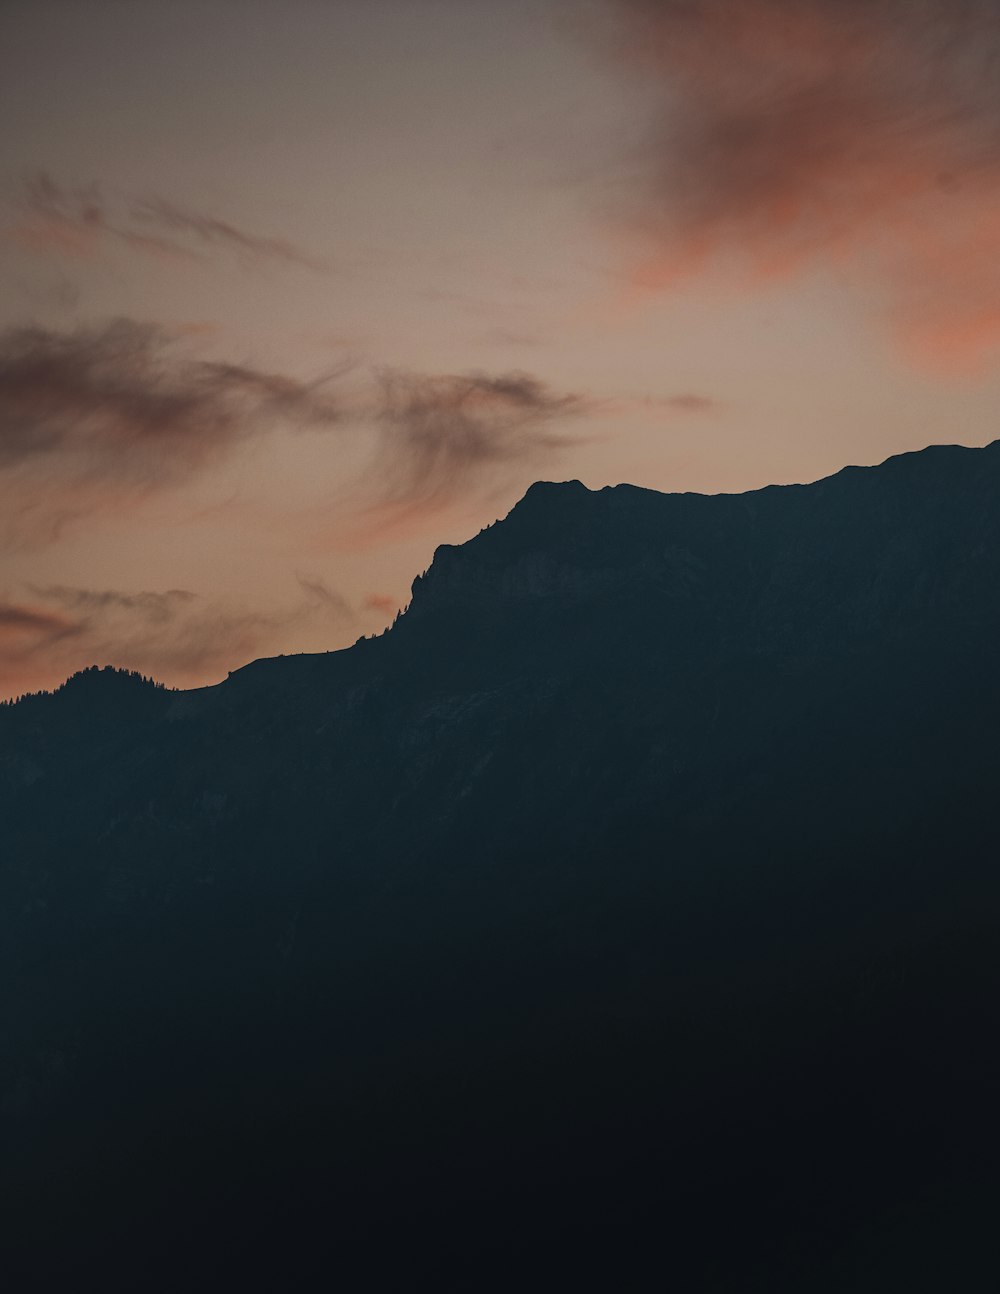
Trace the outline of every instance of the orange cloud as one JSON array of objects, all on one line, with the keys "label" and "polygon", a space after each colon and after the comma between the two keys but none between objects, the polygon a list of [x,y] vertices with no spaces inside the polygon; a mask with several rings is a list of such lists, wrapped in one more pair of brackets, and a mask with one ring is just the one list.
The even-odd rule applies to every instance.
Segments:
[{"label": "orange cloud", "polygon": [[993,303],[1000,297],[1000,99],[996,69],[1000,55],[1000,6],[993,0],[625,0],[617,0],[619,48],[636,68],[662,85],[662,107],[629,202],[617,218],[647,249],[634,270],[633,285],[637,291],[662,291],[718,265],[745,287],[761,280],[792,276],[819,263],[850,265],[885,293],[886,311],[909,350],[924,362],[979,364],[996,355],[1000,340]]},{"label": "orange cloud", "polygon": [[34,219],[16,224],[7,231],[7,236],[15,243],[36,255],[46,255],[50,253],[69,258],[88,259],[97,254],[101,241],[101,230],[50,217],[39,216]]},{"label": "orange cloud", "polygon": [[374,593],[367,597],[364,604],[365,608],[375,611],[386,617],[391,617],[400,609],[398,600],[390,595]]}]

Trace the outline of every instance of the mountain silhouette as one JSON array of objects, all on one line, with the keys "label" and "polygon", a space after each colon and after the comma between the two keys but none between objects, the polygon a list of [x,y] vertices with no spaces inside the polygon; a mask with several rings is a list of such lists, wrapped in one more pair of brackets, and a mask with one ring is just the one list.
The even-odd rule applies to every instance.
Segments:
[{"label": "mountain silhouette", "polygon": [[806,485],[713,496],[539,482],[501,521],[461,546],[439,548],[392,630],[339,652],[255,661],[217,686],[177,693],[125,672],[97,668],[0,711],[0,885],[2,1177],[6,1264],[17,1289],[109,1287],[119,1277],[132,1289],[674,1289],[692,1292],[990,1289],[997,1144],[1000,697],[1000,441],[980,450],[940,445]]}]

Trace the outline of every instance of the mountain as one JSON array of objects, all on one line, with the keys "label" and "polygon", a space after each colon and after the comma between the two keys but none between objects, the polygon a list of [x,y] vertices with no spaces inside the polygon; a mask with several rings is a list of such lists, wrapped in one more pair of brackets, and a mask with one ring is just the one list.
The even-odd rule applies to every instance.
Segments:
[{"label": "mountain", "polygon": [[980,450],[941,445],[808,484],[719,497],[539,482],[504,519],[461,546],[439,548],[394,627],[343,652],[255,661],[216,687],[175,693],[113,670],[86,671],[59,690],[0,709],[0,960],[0,1096],[6,1147],[0,1172],[6,1265],[18,1288],[267,1289],[674,1289],[691,1292],[991,1289],[1000,1061],[993,1023],[1000,987],[997,775],[1000,770],[1000,441]]}]

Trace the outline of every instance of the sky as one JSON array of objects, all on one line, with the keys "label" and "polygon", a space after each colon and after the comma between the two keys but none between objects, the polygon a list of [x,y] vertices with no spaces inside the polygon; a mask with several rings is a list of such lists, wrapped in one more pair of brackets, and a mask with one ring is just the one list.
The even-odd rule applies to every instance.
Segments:
[{"label": "sky", "polygon": [[87,664],[119,664],[183,688],[213,683],[256,656],[340,648],[391,623],[439,543],[459,543],[507,512],[534,479],[579,479],[592,489],[625,481],[665,491],[729,492],[812,479],[932,443],[986,444],[995,438],[1000,387],[1000,0],[114,0],[0,0],[0,697],[52,686]]}]

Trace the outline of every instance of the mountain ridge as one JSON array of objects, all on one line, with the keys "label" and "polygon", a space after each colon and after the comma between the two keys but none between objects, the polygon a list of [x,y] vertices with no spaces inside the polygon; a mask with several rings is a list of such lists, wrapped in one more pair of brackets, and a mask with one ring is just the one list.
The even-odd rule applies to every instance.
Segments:
[{"label": "mountain ridge", "polygon": [[[411,582],[411,600],[401,611],[399,620],[410,614],[415,602],[422,600],[431,584],[440,585],[440,572],[482,551],[481,539],[499,527],[519,532],[527,514],[529,523],[539,516],[556,523],[566,520],[565,502],[575,509],[569,515],[580,519],[574,505],[581,503],[590,508],[610,505],[612,509],[637,501],[665,509],[669,501],[739,501],[752,510],[755,504],[769,504],[784,492],[807,491],[818,501],[839,488],[856,488],[856,482],[874,472],[882,477],[929,469],[932,463],[936,472],[950,459],[952,466],[971,457],[995,470],[1000,466],[1000,439],[979,447],[942,443],[892,455],[876,465],[849,464],[815,481],[763,486],[748,491],[709,493],[697,491],[669,492],[623,483],[590,489],[577,479],[554,481],[540,480],[532,483],[506,516],[498,519],[462,543],[438,545],[428,568]],[[393,624],[379,634],[358,640],[355,645],[324,652],[282,654],[254,659],[230,672],[229,679],[270,662],[304,658],[320,659],[361,646],[365,642],[393,632]],[[110,669],[120,673],[137,673],[114,666],[95,664],[69,678],[57,688],[14,698],[6,704],[16,704],[37,695],[52,695],[81,673]],[[195,693],[227,684],[228,678],[217,683],[170,691]],[[537,597],[546,593],[544,581],[527,579],[523,588],[535,588]],[[462,593],[460,585],[452,583],[452,591]],[[600,518],[600,512],[593,511],[589,519]]]},{"label": "mountain ridge", "polygon": [[[595,1277],[618,1289],[672,1283],[690,1291],[840,1294],[954,1286],[960,1261],[990,1252],[995,1184],[997,1056],[989,1023],[1000,986],[1000,833],[994,809],[1000,705],[1000,442],[981,450],[938,448],[808,484],[719,497],[539,484],[500,523],[437,555],[393,629],[340,652],[258,660],[215,687],[175,693],[96,672],[62,693],[0,710],[0,966],[0,1106],[9,1148],[0,1167],[0,1215],[12,1220],[9,1267],[29,1288],[90,1282],[125,1255],[148,1288],[174,1289],[195,1268],[217,1287],[272,1288],[338,1274],[362,1289],[389,1275],[412,1287],[547,1288]],[[121,692],[125,705],[102,706],[100,688]]]}]

